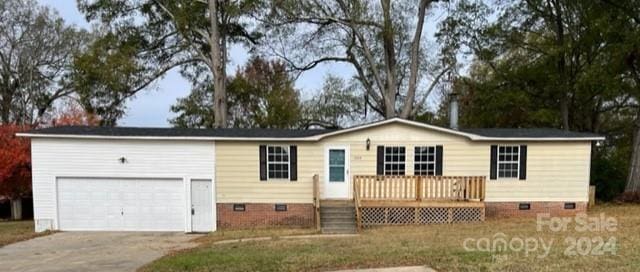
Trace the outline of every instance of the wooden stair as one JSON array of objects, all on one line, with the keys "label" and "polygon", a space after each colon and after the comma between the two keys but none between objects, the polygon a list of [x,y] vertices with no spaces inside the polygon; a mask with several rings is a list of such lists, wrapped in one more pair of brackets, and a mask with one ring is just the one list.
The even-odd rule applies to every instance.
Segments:
[{"label": "wooden stair", "polygon": [[356,233],[356,219],[355,206],[353,200],[321,200],[320,204],[321,232],[329,234],[347,234]]}]

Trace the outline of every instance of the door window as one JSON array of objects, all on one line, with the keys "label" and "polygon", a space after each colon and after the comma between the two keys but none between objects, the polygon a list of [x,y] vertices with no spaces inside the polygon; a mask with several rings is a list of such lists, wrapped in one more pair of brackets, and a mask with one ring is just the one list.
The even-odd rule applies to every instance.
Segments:
[{"label": "door window", "polygon": [[329,150],[329,182],[345,182],[345,150],[335,150],[331,149],[333,150]]}]

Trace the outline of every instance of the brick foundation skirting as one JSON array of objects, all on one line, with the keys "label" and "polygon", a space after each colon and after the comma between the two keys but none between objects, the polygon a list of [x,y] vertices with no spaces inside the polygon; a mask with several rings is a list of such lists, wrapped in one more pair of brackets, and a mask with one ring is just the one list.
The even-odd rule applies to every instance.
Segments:
[{"label": "brick foundation skirting", "polygon": [[[256,228],[278,226],[310,227],[314,226],[314,211],[313,204],[287,204],[287,211],[275,211],[275,203],[217,203],[217,224],[218,228]],[[234,211],[234,204],[244,204],[245,211]]]},{"label": "brick foundation skirting", "polygon": [[[565,202],[526,202],[485,202],[485,214],[487,218],[521,217],[535,217],[539,213],[547,213],[553,216],[572,216],[580,212],[587,212],[587,202],[569,202],[571,203],[575,203],[575,209],[565,209]],[[519,204],[530,203],[530,210],[519,210]]]}]

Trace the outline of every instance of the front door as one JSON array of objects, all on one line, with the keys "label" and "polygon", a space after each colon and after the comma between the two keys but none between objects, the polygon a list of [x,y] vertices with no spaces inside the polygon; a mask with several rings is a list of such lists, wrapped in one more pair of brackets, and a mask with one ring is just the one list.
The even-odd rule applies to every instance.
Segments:
[{"label": "front door", "polygon": [[213,231],[213,205],[212,201],[213,193],[211,180],[191,180],[191,214],[192,232],[209,232]]},{"label": "front door", "polygon": [[324,198],[329,199],[349,199],[350,183],[349,174],[349,150],[347,146],[328,146],[325,151],[325,171],[324,194]]}]

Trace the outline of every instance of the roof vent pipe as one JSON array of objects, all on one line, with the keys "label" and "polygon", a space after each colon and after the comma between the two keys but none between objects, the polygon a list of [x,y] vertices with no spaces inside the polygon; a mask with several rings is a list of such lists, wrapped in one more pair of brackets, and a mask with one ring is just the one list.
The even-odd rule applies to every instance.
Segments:
[{"label": "roof vent pipe", "polygon": [[455,129],[456,131],[459,127],[458,126],[458,116],[459,112],[457,94],[454,92],[450,94],[450,98],[449,117],[449,125],[451,129]]}]

